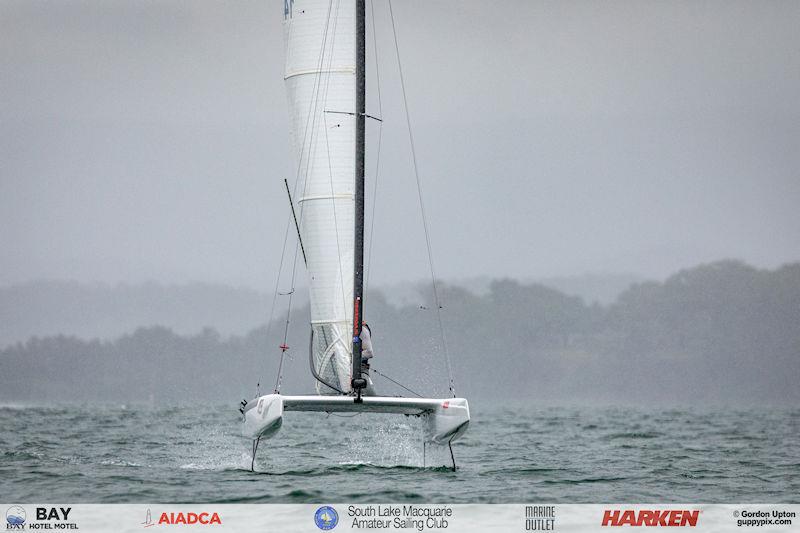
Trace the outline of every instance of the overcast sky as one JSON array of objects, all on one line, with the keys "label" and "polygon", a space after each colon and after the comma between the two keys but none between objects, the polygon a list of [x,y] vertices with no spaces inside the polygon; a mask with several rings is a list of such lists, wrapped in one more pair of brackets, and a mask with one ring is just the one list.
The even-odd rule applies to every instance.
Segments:
[{"label": "overcast sky", "polygon": [[[473,1],[397,0],[393,4],[438,273],[444,279],[484,276],[540,277],[615,271],[660,278],[682,267],[730,256],[769,268],[800,257],[800,2],[655,2]],[[0,285],[45,278],[111,282],[154,280],[171,283],[206,281],[265,288],[273,284],[288,211],[282,180],[293,175],[283,83],[282,2],[278,1],[2,1],[0,13]],[[384,125],[371,279],[376,283],[425,278],[427,265],[385,0],[375,0]],[[374,190],[375,123],[369,125],[368,192]],[[378,114],[373,67],[369,82],[371,114]]]}]

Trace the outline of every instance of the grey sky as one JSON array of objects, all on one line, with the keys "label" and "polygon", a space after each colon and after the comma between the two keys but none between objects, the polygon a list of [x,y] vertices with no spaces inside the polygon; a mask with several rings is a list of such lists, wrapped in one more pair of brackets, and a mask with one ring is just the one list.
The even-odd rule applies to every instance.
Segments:
[{"label": "grey sky", "polygon": [[[678,268],[726,256],[768,267],[800,258],[800,2],[584,2],[396,0],[394,4],[410,107],[439,274],[445,279],[478,276],[558,276],[600,271],[662,276]],[[272,285],[288,210],[281,178],[293,175],[283,83],[282,1],[39,2],[5,0],[0,7],[0,285],[46,277],[87,281],[213,281],[264,288]],[[427,267],[385,1],[375,0],[385,120],[372,278],[375,283],[424,278]],[[377,110],[373,70],[370,109]],[[374,149],[375,124],[368,132]]]}]

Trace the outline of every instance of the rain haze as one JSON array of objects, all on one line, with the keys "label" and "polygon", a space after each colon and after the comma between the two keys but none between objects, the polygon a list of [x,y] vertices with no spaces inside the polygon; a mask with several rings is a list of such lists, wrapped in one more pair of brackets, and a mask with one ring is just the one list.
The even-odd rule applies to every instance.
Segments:
[{"label": "rain haze", "polygon": [[[724,258],[736,258],[763,269],[800,259],[800,5],[796,2],[450,2],[406,0],[394,4],[399,46],[439,278],[508,277],[524,279],[592,273],[623,273],[661,279],[681,268]],[[282,179],[297,174],[289,146],[280,2],[38,2],[25,0],[0,3],[0,241],[3,251],[0,285],[43,279],[64,279],[82,282],[208,282],[272,290],[288,212]],[[379,284],[426,278],[427,262],[386,3],[374,2],[384,126],[376,203],[372,280]],[[369,112],[377,114],[375,44],[368,38]],[[375,123],[368,125],[368,203],[375,188]]]},{"label": "rain haze", "polygon": [[[405,0],[392,3],[403,77],[397,59],[388,2],[375,0],[367,17],[368,114],[381,118],[367,123],[367,316],[378,333],[381,368],[421,390],[441,393],[446,364],[445,329],[449,336],[455,377],[471,395],[494,396],[501,375],[508,395],[545,400],[792,403],[800,401],[800,210],[800,5],[796,2],[448,2]],[[0,250],[0,361],[13,370],[0,385],[4,397],[88,399],[147,390],[156,401],[202,397],[224,401],[275,375],[276,347],[289,343],[297,357],[283,368],[291,390],[307,390],[312,382],[305,360],[310,317],[303,265],[293,286],[287,259],[275,284],[286,234],[288,259],[296,246],[283,179],[293,184],[299,174],[290,143],[285,83],[282,2],[59,2],[7,1],[0,4]],[[400,79],[405,86],[441,301],[430,290],[429,266]],[[201,384],[184,374],[189,363],[215,379]],[[500,354],[492,379],[484,380],[487,354]],[[117,381],[122,367],[140,386]],[[648,382],[652,375],[666,376],[657,387]],[[443,309],[440,329],[431,309]],[[93,387],[75,387],[77,380],[91,380]]]},{"label": "rain haze", "polygon": [[[716,516],[745,525],[785,517],[800,488],[800,1],[366,0],[366,194],[357,189],[357,62],[355,0],[2,0],[0,6],[0,493],[9,494],[8,522],[25,528],[24,502],[185,503],[378,503],[499,503],[703,502],[701,510],[641,511],[638,526],[692,512],[710,529]],[[107,511],[102,521],[76,510],[81,530],[138,530],[153,524],[161,510]],[[387,528],[446,529],[421,507]],[[526,529],[553,529],[545,519],[547,506],[526,506]],[[381,517],[340,507],[342,527]],[[226,525],[241,530],[251,524],[224,506]],[[302,256],[289,209],[297,205],[305,252]],[[285,514],[309,528],[311,506]],[[274,529],[279,512],[262,506],[255,512]],[[491,510],[486,523],[497,529],[509,512]],[[365,254],[363,299],[357,264],[362,244]],[[735,505],[714,511],[713,503],[760,502],[769,506]],[[289,203],[283,181],[300,186]],[[29,527],[44,525],[28,506]],[[284,16],[290,29],[288,51],[284,52]],[[447,514],[451,531],[465,524]],[[582,527],[558,509],[567,526]]]}]

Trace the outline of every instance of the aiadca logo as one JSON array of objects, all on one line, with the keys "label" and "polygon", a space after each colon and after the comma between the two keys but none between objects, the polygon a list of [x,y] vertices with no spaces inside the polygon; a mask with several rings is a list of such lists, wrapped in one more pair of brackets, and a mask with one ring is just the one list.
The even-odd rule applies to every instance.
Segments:
[{"label": "aiadca logo", "polygon": [[162,512],[157,523],[153,520],[153,515],[149,507],[146,512],[145,521],[140,524],[145,528],[166,525],[222,525],[222,519],[217,512]]}]

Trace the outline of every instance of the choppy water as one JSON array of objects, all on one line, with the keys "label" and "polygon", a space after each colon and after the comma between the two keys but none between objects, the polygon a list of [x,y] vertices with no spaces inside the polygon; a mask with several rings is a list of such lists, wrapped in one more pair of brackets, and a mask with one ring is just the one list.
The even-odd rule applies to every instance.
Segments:
[{"label": "choppy water", "polygon": [[[800,410],[648,410],[644,409],[488,407],[473,401],[471,426],[465,438],[454,445],[459,471],[433,466],[424,468],[420,429],[415,419],[392,415],[340,417],[309,413],[289,413],[277,438],[261,444],[254,474],[250,472],[249,445],[238,437],[238,412],[228,406],[200,408],[94,407],[35,408],[0,407],[0,501],[131,502],[376,502],[401,501],[458,502],[606,502],[611,501],[800,502]],[[448,451],[427,449],[427,465],[449,463]]]}]

